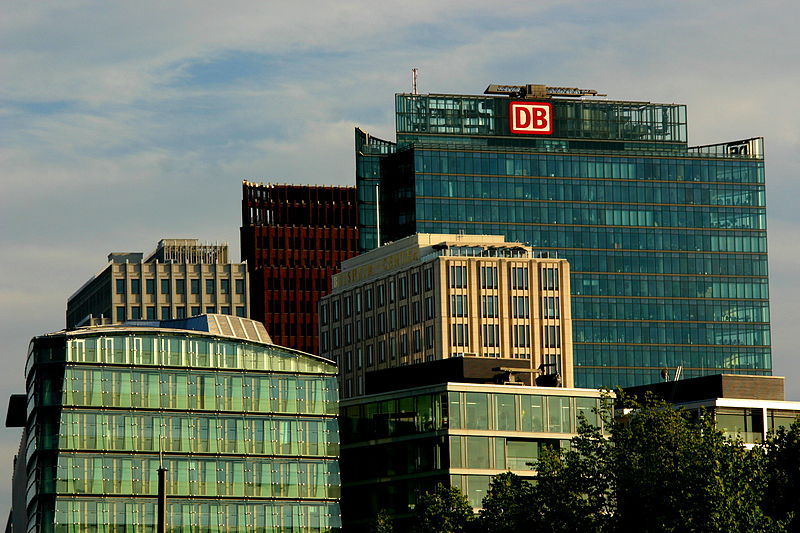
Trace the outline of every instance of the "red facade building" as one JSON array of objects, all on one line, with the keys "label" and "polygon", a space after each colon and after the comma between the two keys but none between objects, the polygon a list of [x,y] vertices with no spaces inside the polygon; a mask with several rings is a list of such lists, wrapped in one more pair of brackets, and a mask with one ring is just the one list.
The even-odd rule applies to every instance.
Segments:
[{"label": "red facade building", "polygon": [[251,318],[263,322],[275,343],[314,354],[318,353],[317,301],[331,291],[331,276],[339,271],[341,261],[357,255],[358,241],[356,187],[340,187],[258,184],[245,181],[243,185],[242,224],[240,231],[242,261],[247,261],[250,280]]}]

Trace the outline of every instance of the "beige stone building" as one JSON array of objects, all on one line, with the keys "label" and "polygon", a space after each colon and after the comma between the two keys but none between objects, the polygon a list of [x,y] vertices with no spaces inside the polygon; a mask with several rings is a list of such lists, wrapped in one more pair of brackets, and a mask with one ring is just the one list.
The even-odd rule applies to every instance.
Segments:
[{"label": "beige stone building", "polygon": [[341,273],[334,276],[332,293],[319,301],[320,355],[337,361],[340,371],[340,390],[343,398],[364,394],[365,373],[369,371],[453,357],[525,359],[533,373],[553,376],[561,386],[572,387],[572,329],[570,305],[569,266],[566,260],[539,255],[530,247],[517,243],[507,243],[502,236],[416,234],[343,262]]},{"label": "beige stone building", "polygon": [[168,320],[204,314],[223,314],[249,318],[248,277],[245,263],[228,263],[228,244],[201,244],[197,239],[161,239],[154,251],[145,258],[143,253],[109,253],[107,265],[89,280],[67,300],[66,323],[68,328],[89,323],[117,324],[130,320]]}]

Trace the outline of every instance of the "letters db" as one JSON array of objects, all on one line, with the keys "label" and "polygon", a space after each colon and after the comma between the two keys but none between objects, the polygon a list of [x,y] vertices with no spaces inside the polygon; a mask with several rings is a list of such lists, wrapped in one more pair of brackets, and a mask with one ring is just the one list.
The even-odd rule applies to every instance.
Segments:
[{"label": "letters db", "polygon": [[552,104],[548,103],[518,102],[510,102],[510,132],[516,134],[532,134],[549,135],[553,133],[552,120]]}]

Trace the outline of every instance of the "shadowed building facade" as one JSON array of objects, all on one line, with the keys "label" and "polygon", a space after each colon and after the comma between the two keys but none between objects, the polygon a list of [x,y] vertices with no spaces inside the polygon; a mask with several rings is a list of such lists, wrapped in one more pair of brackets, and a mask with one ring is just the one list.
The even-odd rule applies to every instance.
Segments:
[{"label": "shadowed building facade", "polygon": [[508,240],[555,252],[571,264],[575,386],[634,385],[658,381],[660,368],[682,366],[686,378],[719,372],[771,375],[763,139],[755,138],[699,147],[688,146],[685,105],[599,99],[593,90],[530,86],[490,86],[484,95],[428,94],[396,94],[396,142],[384,141],[356,129],[356,176],[361,210],[360,229],[362,250],[415,233],[501,234]]},{"label": "shadowed building facade", "polygon": [[331,275],[339,271],[340,262],[357,254],[357,224],[356,191],[354,187],[336,187],[260,184],[244,181],[243,186],[241,241],[241,259],[247,262],[251,282],[250,295],[252,318],[263,322],[276,343],[312,353],[318,353],[317,322],[317,300],[329,292]]}]

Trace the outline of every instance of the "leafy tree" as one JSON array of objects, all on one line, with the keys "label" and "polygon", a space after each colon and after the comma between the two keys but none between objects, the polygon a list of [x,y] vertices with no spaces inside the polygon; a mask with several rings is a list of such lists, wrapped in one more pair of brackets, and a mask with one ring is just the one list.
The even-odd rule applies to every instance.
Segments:
[{"label": "leafy tree", "polygon": [[433,492],[427,492],[419,497],[414,510],[413,517],[414,525],[412,530],[416,533],[461,533],[467,531],[474,517],[473,509],[466,496],[456,487],[446,487],[440,483]]},{"label": "leafy tree", "polygon": [[697,419],[649,396],[641,403],[619,394],[617,407],[625,407],[628,415],[620,419],[613,419],[610,407],[606,405],[599,414],[609,432],[608,439],[596,428],[583,422],[568,451],[544,453],[538,464],[538,483],[535,491],[536,525],[544,531],[651,532],[762,532],[783,531],[782,524],[765,515],[759,503],[767,480],[764,475],[764,454],[759,450],[749,451],[739,442],[729,440],[715,427],[712,419],[704,416]]},{"label": "leafy tree", "polygon": [[787,531],[800,531],[800,417],[787,428],[782,427],[769,435],[764,445],[766,486],[762,505],[767,515],[777,520],[783,520],[787,522]]},{"label": "leafy tree", "polygon": [[479,521],[480,531],[488,533],[515,533],[530,526],[533,515],[533,507],[534,487],[527,481],[511,472],[507,472],[496,476],[491,480],[489,489],[482,502],[482,508]]},{"label": "leafy tree", "polygon": [[381,509],[378,513],[373,522],[371,529],[370,528],[371,533],[393,533],[394,531],[393,523],[391,515],[385,509]]}]

